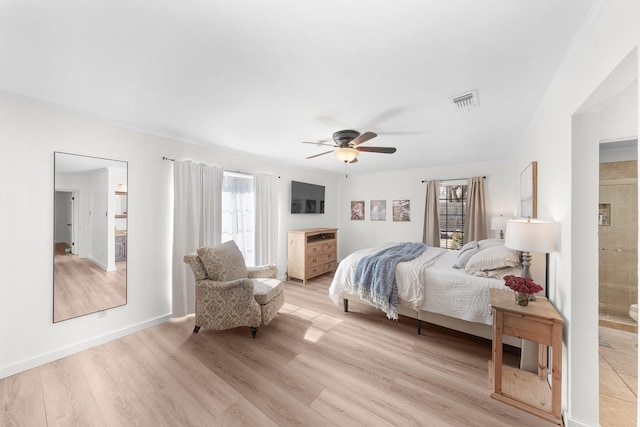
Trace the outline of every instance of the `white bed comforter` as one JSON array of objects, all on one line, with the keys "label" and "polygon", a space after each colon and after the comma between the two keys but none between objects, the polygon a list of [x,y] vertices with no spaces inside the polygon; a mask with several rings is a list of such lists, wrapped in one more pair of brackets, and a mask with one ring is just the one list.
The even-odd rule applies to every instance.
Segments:
[{"label": "white bed comforter", "polygon": [[[439,248],[428,247],[422,255],[409,262],[397,264],[396,273],[399,302],[413,309],[440,314],[459,319],[491,325],[492,321],[490,302],[490,288],[504,289],[504,282],[501,278],[506,274],[520,274],[520,269],[516,268],[501,272],[498,278],[476,276],[466,273],[464,269],[453,269],[459,251],[449,251]],[[376,247],[360,250],[351,254],[341,261],[335,274],[329,290],[330,299],[337,305],[342,301],[342,293],[356,294],[353,285],[353,277],[359,259],[396,243],[387,243]]]},{"label": "white bed comforter", "polygon": [[[433,264],[446,251],[440,248],[428,247],[421,255],[410,261],[397,264],[395,273],[398,291],[398,300],[416,310],[422,305],[425,296],[423,283],[425,279],[424,275],[427,268]],[[373,254],[385,248],[392,246],[398,243],[386,243],[376,247],[360,250],[353,253],[340,262],[329,290],[329,296],[335,304],[339,304],[342,299],[342,292],[356,294],[353,279],[358,262],[362,257]]]},{"label": "white bed comforter", "polygon": [[464,269],[456,269],[452,267],[457,259],[459,251],[448,251],[424,272],[425,299],[420,307],[421,310],[440,314],[459,319],[492,325],[490,288],[505,289],[503,277],[507,274],[520,275],[521,267],[517,267],[500,271],[496,278],[477,276],[466,273]]}]

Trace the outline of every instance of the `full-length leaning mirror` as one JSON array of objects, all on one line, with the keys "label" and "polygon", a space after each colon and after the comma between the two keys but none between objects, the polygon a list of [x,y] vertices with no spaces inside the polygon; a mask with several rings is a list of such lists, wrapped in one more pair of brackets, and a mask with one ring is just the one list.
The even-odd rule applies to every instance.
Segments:
[{"label": "full-length leaning mirror", "polygon": [[128,227],[127,220],[127,162],[56,152],[54,156],[55,184],[54,213],[53,322],[57,322],[119,306],[126,304],[127,238]]}]

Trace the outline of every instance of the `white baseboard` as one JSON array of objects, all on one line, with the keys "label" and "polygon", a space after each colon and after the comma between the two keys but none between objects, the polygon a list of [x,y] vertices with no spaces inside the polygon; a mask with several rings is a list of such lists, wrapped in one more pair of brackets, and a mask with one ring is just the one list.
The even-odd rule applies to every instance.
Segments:
[{"label": "white baseboard", "polygon": [[0,368],[0,379],[8,377],[27,370],[79,352],[105,343],[149,328],[167,322],[172,318],[172,314],[169,314],[149,320],[115,331],[77,343],[22,361],[18,363]]},{"label": "white baseboard", "polygon": [[573,420],[570,418],[564,418],[563,416],[564,425],[567,427],[590,427],[590,425],[585,424],[581,422]]},{"label": "white baseboard", "polygon": [[100,268],[105,271],[108,271],[107,266],[100,262],[100,261],[89,255],[88,258],[88,259]]}]

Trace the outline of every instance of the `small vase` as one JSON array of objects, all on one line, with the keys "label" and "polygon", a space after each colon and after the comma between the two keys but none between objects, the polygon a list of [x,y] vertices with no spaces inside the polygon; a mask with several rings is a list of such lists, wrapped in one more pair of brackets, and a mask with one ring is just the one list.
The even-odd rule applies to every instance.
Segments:
[{"label": "small vase", "polygon": [[528,304],[530,295],[526,293],[522,292],[515,291],[515,299],[517,304],[521,306],[527,306]]}]

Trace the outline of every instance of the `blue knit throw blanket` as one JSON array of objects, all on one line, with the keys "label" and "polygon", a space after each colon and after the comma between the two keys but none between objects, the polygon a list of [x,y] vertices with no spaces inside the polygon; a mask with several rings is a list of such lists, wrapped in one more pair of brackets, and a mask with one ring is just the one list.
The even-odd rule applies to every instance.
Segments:
[{"label": "blue knit throw blanket", "polygon": [[395,268],[398,263],[412,260],[422,254],[426,249],[426,245],[422,243],[404,242],[382,250],[374,254],[365,256],[358,262],[354,276],[354,283],[358,296],[375,307],[384,311],[389,319],[398,320],[397,312],[398,294],[395,273]]}]

